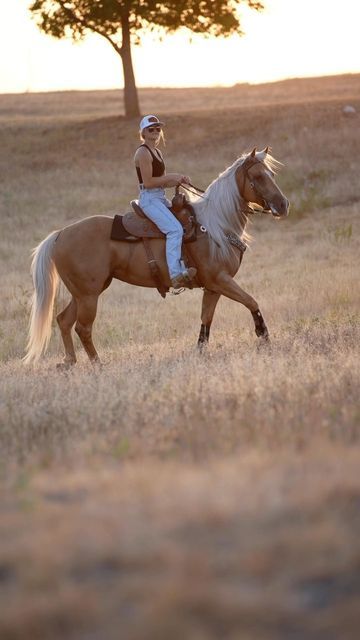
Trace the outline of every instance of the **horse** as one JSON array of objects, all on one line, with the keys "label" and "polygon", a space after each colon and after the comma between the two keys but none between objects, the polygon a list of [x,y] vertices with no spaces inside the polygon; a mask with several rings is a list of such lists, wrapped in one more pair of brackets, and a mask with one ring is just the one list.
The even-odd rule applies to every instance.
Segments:
[{"label": "horse", "polygon": [[[27,350],[24,359],[25,363],[35,363],[46,350],[50,339],[54,302],[60,278],[71,295],[70,303],[56,316],[65,349],[65,358],[57,367],[68,369],[77,363],[71,332],[73,325],[91,362],[101,363],[93,343],[92,330],[97,311],[98,298],[114,278],[133,285],[153,288],[157,286],[148,263],[148,257],[142,242],[114,241],[110,239],[113,217],[107,215],[95,215],[81,220],[51,233],[34,249],[31,269],[34,285]],[[198,270],[194,286],[203,289],[200,332],[197,343],[201,349],[207,345],[215,309],[221,295],[243,304],[252,313],[256,335],[265,342],[269,339],[269,333],[257,301],[241,288],[233,278],[239,269],[248,237],[245,230],[248,217],[254,210],[250,203],[277,218],[285,218],[289,212],[289,202],[275,182],[275,172],[281,163],[274,158],[267,147],[261,151],[253,150],[240,156],[210,184],[202,195],[191,195],[191,202],[200,230],[196,241],[185,246],[188,262]],[[162,237],[149,240],[163,280],[167,287],[171,287],[165,254],[165,241]]]}]

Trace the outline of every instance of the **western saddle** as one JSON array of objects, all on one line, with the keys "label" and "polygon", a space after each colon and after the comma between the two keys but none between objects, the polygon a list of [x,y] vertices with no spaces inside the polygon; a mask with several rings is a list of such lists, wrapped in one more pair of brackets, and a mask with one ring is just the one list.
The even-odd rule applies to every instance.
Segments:
[{"label": "western saddle", "polygon": [[[165,238],[165,235],[159,229],[146,215],[139,205],[138,200],[132,200],[131,205],[134,211],[123,214],[115,214],[112,226],[111,235],[111,240],[133,242],[143,242],[147,257],[150,270],[160,295],[165,298],[168,289],[163,282],[159,268],[153,254],[150,244],[149,239],[154,238]],[[184,194],[180,193],[177,187],[172,202],[171,211],[181,224],[184,230],[183,243],[188,243],[196,241],[197,237],[197,229],[198,225],[194,209]],[[187,253],[183,246],[183,253]],[[187,255],[183,256],[187,262]]]}]

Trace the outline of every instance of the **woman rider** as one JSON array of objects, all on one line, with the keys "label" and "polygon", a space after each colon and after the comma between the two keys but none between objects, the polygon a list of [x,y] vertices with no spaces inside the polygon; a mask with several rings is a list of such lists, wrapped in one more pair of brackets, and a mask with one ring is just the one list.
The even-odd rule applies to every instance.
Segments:
[{"label": "woman rider", "polygon": [[196,276],[196,269],[192,267],[186,269],[181,259],[181,249],[183,233],[182,226],[169,209],[171,205],[165,195],[165,188],[177,186],[182,183],[186,184],[190,183],[190,178],[179,173],[165,173],[165,166],[162,154],[157,147],[163,136],[162,128],[164,123],[160,122],[156,116],[148,115],[140,121],[140,136],[143,141],[142,145],[138,147],[134,156],[135,164],[140,186],[139,204],[146,214],[166,236],[166,258],[172,287],[179,288],[188,285],[190,280]]}]

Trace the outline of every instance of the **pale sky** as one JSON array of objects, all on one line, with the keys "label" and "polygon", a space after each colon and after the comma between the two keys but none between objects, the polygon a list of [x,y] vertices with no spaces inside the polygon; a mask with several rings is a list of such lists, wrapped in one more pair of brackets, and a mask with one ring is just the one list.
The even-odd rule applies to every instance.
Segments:
[{"label": "pale sky", "polygon": [[[259,83],[294,77],[316,76],[360,72],[360,0],[262,0],[267,8],[261,14],[242,7],[244,37],[235,36],[229,39],[204,39],[197,36],[190,45],[188,36],[182,33],[166,37],[161,43],[147,36],[140,46],[133,46],[133,62],[138,86],[227,86],[242,82]],[[73,44],[71,40],[59,41],[41,33],[28,13],[29,0],[0,0],[0,93],[53,90],[118,88],[123,86],[121,59],[101,36],[91,35],[81,44]]]}]

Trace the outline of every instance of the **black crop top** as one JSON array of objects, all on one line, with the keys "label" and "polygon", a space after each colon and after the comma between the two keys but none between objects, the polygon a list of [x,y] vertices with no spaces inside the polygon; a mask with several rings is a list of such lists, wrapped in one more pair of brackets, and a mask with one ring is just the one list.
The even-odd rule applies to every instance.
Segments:
[{"label": "black crop top", "polygon": [[[137,148],[145,147],[149,150],[152,157],[152,177],[161,177],[165,172],[165,164],[160,151],[156,152],[160,154],[160,158],[155,154],[149,146],[144,143]],[[141,173],[140,167],[136,166],[136,170],[140,184],[143,184],[143,181]]]}]

